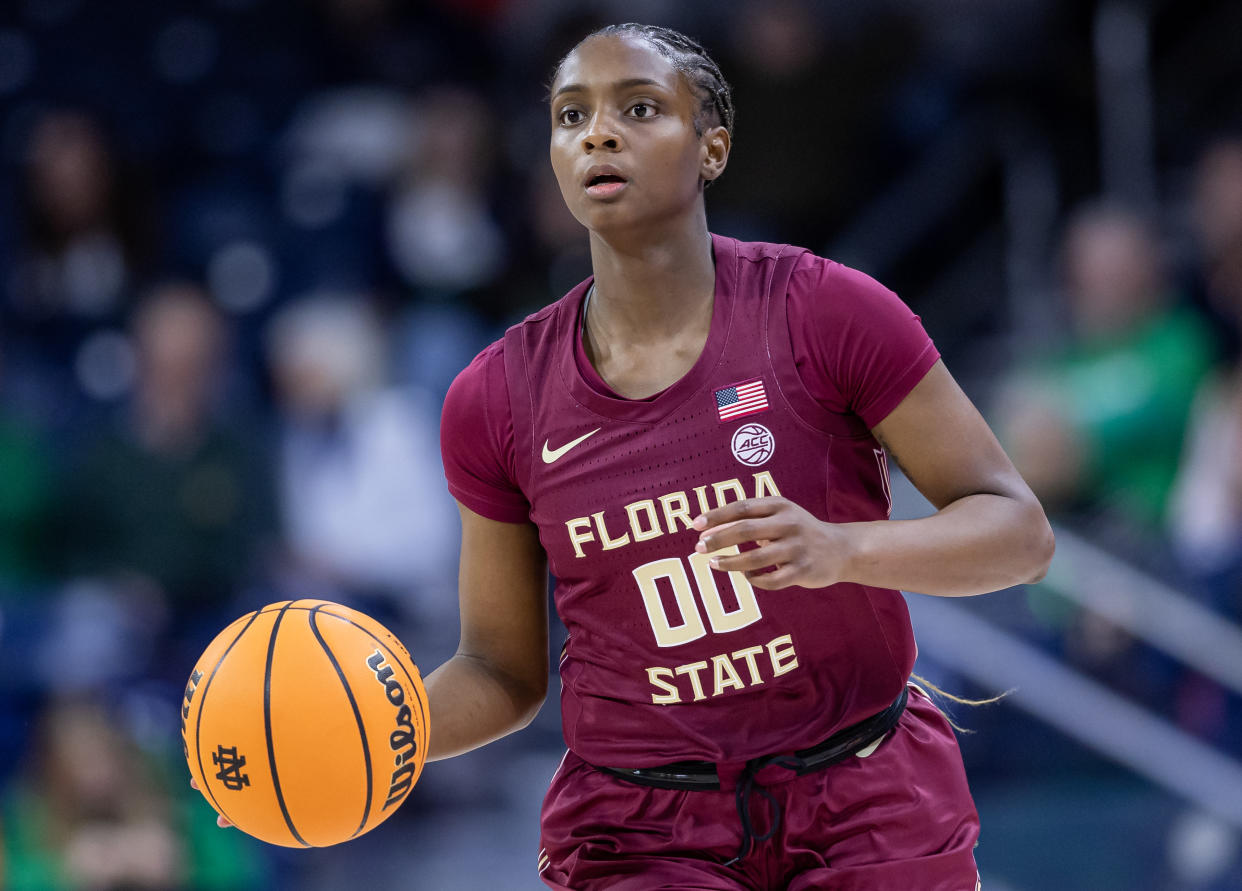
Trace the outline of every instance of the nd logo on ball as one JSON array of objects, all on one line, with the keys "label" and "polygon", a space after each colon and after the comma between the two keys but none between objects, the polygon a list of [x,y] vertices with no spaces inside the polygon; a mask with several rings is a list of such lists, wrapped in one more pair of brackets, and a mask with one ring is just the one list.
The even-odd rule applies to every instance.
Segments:
[{"label": "nd logo on ball", "polygon": [[189,771],[211,806],[239,829],[269,843],[292,847],[323,847],[355,838],[374,828],[396,810],[418,780],[427,755],[428,703],[419,672],[403,645],[385,627],[364,614],[327,600],[299,600],[275,603],[235,620],[211,642],[191,673],[182,705],[181,729]]}]

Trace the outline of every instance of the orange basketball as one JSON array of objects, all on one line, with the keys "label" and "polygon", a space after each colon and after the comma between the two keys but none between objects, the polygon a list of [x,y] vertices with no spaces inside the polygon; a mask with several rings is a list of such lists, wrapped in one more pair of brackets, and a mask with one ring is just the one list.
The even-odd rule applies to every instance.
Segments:
[{"label": "orange basketball", "polygon": [[228,625],[205,650],[191,674],[182,705],[181,728],[189,770],[212,807],[241,830],[264,841],[290,847],[323,847],[355,838],[376,827],[395,811],[418,779],[427,756],[428,702],[420,675],[404,646],[382,625],[362,613],[328,601],[304,599],[271,604]]}]

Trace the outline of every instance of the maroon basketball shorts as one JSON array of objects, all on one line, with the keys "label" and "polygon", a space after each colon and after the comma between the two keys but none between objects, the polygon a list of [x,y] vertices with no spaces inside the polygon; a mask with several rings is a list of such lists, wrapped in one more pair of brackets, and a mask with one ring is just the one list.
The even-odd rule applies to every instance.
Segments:
[{"label": "maroon basketball shorts", "polygon": [[638,785],[590,765],[569,752],[554,777],[543,806],[539,873],[546,886],[565,891],[659,891],[663,889],[723,891],[976,891],[978,879],[973,853],[980,828],[953,731],[939,710],[913,686],[905,711],[896,727],[871,751],[802,775],[778,762],[764,766],[745,795],[754,843],[745,846],[736,785],[745,765],[718,765],[720,790],[669,789]]}]

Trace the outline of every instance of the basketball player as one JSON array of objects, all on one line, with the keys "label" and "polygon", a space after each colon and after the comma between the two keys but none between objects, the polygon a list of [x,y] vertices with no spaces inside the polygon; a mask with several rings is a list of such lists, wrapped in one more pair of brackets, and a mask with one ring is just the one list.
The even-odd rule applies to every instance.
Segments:
[{"label": "basketball player", "polygon": [[[589,232],[594,276],[490,345],[456,380],[443,408],[442,450],[450,489],[460,503],[463,531],[460,578],[462,633],[458,654],[429,676],[432,760],[464,752],[527,724],[546,696],[547,570],[557,579],[554,603],[570,634],[559,664],[566,754],[543,804],[540,877],[555,889],[866,889],[880,891],[971,891],[978,881],[973,852],[979,826],[952,731],[939,711],[908,681],[917,651],[900,589],[938,596],[974,595],[1037,579],[1047,570],[1054,543],[1042,509],[941,361],[917,318],[895,295],[861,273],[788,245],[744,243],[708,233],[703,188],[726,170],[735,111],[723,76],[701,46],[671,30],[631,24],[606,28],[587,37],[559,63],[551,93],[551,162],[568,208]],[[885,454],[893,456],[938,512],[924,519],[892,522]]]}]

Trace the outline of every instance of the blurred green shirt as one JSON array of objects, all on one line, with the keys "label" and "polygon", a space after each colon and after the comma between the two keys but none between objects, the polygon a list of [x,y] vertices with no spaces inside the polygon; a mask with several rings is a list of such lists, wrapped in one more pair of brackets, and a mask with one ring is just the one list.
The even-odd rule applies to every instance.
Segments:
[{"label": "blurred green shirt", "polygon": [[1191,310],[1175,308],[1159,314],[1121,336],[1076,344],[1034,368],[1035,384],[1053,400],[1085,446],[1085,499],[1118,510],[1150,526],[1160,523],[1177,469],[1193,396],[1216,357],[1215,339],[1203,319]]}]

